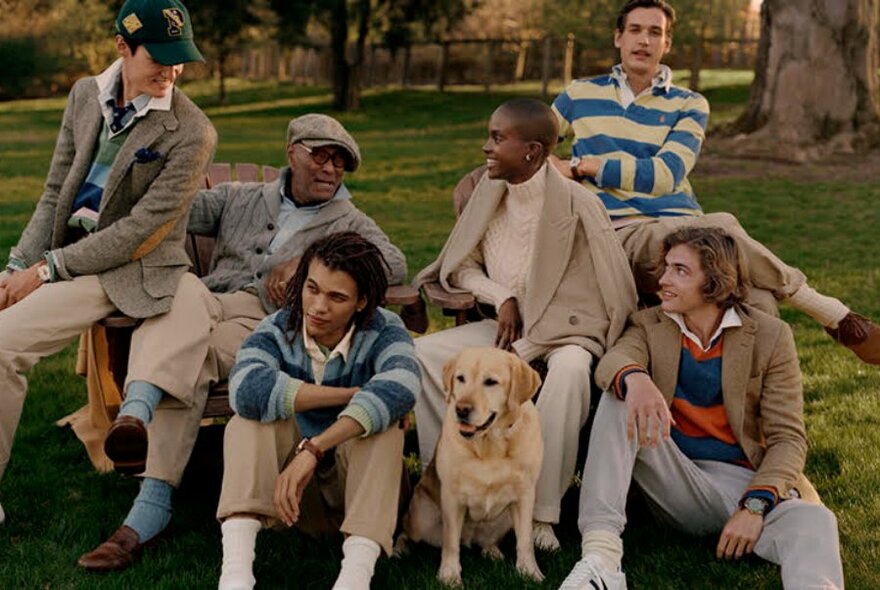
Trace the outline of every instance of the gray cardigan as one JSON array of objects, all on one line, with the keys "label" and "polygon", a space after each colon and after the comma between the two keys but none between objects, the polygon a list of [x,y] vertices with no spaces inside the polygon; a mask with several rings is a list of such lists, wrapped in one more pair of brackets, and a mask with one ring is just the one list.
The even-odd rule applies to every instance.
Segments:
[{"label": "gray cardigan", "polygon": [[[190,264],[184,248],[186,214],[216,145],[216,133],[205,115],[175,86],[170,111],[151,111],[135,124],[117,155],[108,175],[100,207],[98,225],[94,233],[72,244],[67,244],[68,221],[74,200],[92,165],[98,136],[104,122],[98,99],[98,84],[93,76],[78,81],[70,92],[43,193],[30,220],[11,254],[29,266],[41,259],[45,251],[52,250],[60,280],[67,280],[83,275],[96,275],[108,297],[119,310],[132,317],[149,317],[168,311],[180,279]],[[148,161],[135,155],[143,148],[152,152]]]},{"label": "gray cardigan", "polygon": [[276,222],[280,212],[281,198],[281,183],[288,177],[289,169],[285,168],[278,180],[268,183],[222,183],[211,189],[199,191],[190,213],[188,232],[215,237],[217,242],[212,255],[211,271],[203,280],[212,292],[234,292],[252,283],[257,285],[263,307],[268,313],[278,308],[268,300],[264,282],[273,267],[294,257],[300,256],[311,243],[328,234],[343,231],[355,231],[376,245],[391,268],[387,274],[390,284],[401,284],[406,280],[407,270],[405,256],[389,239],[373,220],[354,206],[350,200],[330,201],[317,215],[270,256],[264,255],[278,230]]}]

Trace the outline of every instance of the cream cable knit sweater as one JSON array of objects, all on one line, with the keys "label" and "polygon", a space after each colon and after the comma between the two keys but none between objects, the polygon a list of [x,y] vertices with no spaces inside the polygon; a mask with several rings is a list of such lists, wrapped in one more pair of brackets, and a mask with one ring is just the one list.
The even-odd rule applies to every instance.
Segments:
[{"label": "cream cable knit sweater", "polygon": [[508,298],[516,298],[521,316],[523,312],[522,304],[527,287],[526,283],[533,258],[533,252],[538,223],[545,196],[546,163],[528,180],[519,184],[507,184],[507,191],[487,228],[485,235],[477,247],[450,276],[450,283],[474,294],[478,301],[494,305],[497,311]]}]

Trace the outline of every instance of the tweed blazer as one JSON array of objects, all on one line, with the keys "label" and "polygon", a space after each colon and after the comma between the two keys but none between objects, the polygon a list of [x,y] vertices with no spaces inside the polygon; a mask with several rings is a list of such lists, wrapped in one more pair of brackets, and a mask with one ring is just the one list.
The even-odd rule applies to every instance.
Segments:
[{"label": "tweed blazer", "polygon": [[[807,447],[807,441],[803,417],[802,379],[793,336],[788,325],[781,320],[746,305],[738,309],[743,326],[724,329],[722,359],[722,392],[726,413],[735,438],[756,470],[750,487],[773,487],[781,499],[789,498],[794,488],[804,500],[819,502],[818,494],[803,474]],[[618,372],[626,366],[634,364],[645,367],[670,406],[677,386],[682,334],[678,325],[657,306],[633,314],[625,333],[598,364],[595,377],[598,385],[604,389],[609,388]]]},{"label": "tweed blazer", "polygon": [[377,246],[388,264],[387,275],[389,284],[401,284],[406,280],[407,270],[406,259],[402,251],[392,243],[379,226],[348,199],[332,201],[323,206],[315,216],[270,256],[265,256],[270,243],[280,229],[277,224],[281,203],[281,183],[289,176],[289,168],[285,168],[279,179],[268,183],[222,183],[210,189],[199,191],[191,209],[188,228],[191,233],[215,237],[217,241],[212,254],[211,271],[203,280],[210,290],[216,292],[232,292],[243,288],[250,283],[256,283],[264,310],[271,312],[278,308],[267,297],[265,279],[272,268],[302,254],[309,245],[326,235],[343,231],[355,231]]},{"label": "tweed blazer", "polygon": [[[523,337],[513,345],[518,355],[529,361],[543,355],[553,348],[568,344],[579,345],[599,358],[623,331],[627,317],[636,308],[636,291],[628,261],[610,223],[608,215],[598,198],[580,185],[563,178],[553,166],[546,166],[545,198],[539,221],[523,306]],[[490,179],[486,174],[479,182],[437,259],[418,274],[414,281],[416,287],[437,280],[449,291],[463,292],[449,281],[450,276],[479,244],[507,189],[505,181]]]},{"label": "tweed blazer", "polygon": [[[59,278],[65,280],[84,275],[96,275],[108,297],[119,310],[133,317],[148,317],[168,311],[180,278],[190,264],[184,248],[187,213],[213,153],[217,136],[206,116],[178,89],[174,87],[170,111],[150,111],[133,126],[109,171],[100,207],[96,232],[74,243],[67,245],[68,223],[74,200],[92,166],[99,134],[105,124],[98,99],[99,89],[94,76],[77,81],[70,92],[43,193],[29,222],[12,254],[32,266],[50,249],[53,253]],[[135,155],[143,148],[149,151],[147,157]]]}]

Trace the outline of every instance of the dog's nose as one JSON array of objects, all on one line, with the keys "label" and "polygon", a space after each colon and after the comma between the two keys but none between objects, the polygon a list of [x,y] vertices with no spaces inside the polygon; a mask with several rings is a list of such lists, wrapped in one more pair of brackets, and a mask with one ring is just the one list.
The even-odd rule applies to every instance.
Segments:
[{"label": "dog's nose", "polygon": [[472,409],[472,406],[468,404],[456,404],[456,413],[457,417],[461,422],[467,419]]}]

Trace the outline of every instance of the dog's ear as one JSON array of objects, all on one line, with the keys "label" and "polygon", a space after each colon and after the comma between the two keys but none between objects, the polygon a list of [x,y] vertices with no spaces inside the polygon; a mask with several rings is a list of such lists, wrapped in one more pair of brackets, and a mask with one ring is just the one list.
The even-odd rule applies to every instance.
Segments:
[{"label": "dog's ear", "polygon": [[455,370],[457,364],[458,356],[456,356],[445,363],[443,369],[443,378],[445,399],[448,403],[452,395]]},{"label": "dog's ear", "polygon": [[527,363],[516,355],[510,354],[511,372],[511,398],[516,399],[519,404],[524,403],[532,398],[537,391],[541,384],[541,379],[538,373]]}]

